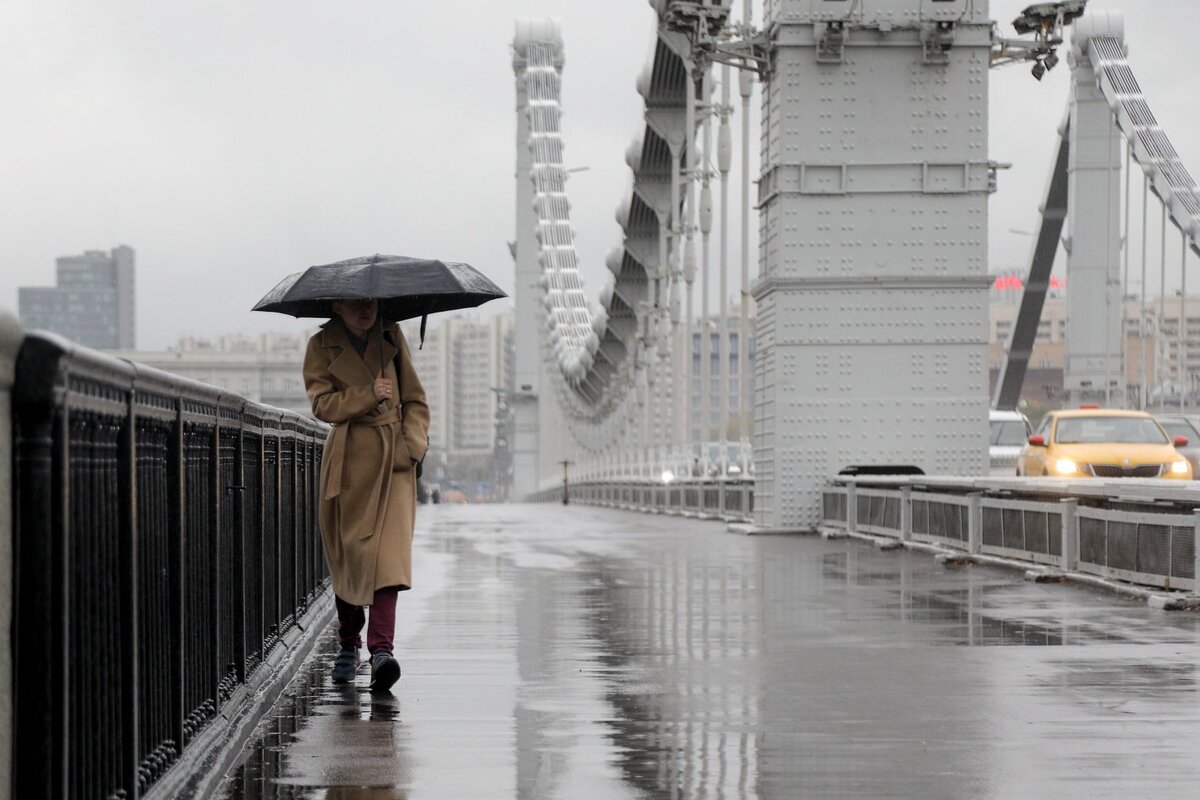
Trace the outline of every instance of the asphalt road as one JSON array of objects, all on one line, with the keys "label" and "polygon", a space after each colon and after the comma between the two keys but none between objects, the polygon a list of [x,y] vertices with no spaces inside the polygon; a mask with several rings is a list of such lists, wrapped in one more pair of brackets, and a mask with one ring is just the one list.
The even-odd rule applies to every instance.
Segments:
[{"label": "asphalt road", "polygon": [[942,567],[924,553],[879,552],[865,543],[804,537],[742,537],[712,523],[575,506],[424,506],[419,513],[414,590],[399,598],[397,655],[405,673],[390,697],[371,697],[365,671],[354,689],[338,689],[327,680],[333,637],[300,675],[227,786],[229,800],[303,798],[342,800],[529,798],[1116,798],[1192,797],[1200,783],[1200,616],[1162,611],[1088,588],[1024,583],[1018,573],[979,567]]}]

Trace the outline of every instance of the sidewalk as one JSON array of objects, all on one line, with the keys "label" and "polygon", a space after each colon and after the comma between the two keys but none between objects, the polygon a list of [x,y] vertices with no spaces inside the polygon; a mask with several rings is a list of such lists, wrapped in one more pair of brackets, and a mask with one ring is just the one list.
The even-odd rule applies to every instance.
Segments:
[{"label": "sidewalk", "polygon": [[718,524],[574,506],[434,506],[419,512],[415,590],[400,596],[397,653],[405,673],[391,696],[371,697],[365,667],[355,689],[333,687],[326,677],[335,646],[332,635],[292,686],[260,742],[230,782],[230,800],[456,798],[815,797],[1070,798],[1187,796],[1200,782],[1200,766],[1191,743],[1200,738],[1200,619],[1072,586],[1028,584],[1010,572],[974,567],[948,569],[916,552],[881,552],[856,541],[730,535]]}]

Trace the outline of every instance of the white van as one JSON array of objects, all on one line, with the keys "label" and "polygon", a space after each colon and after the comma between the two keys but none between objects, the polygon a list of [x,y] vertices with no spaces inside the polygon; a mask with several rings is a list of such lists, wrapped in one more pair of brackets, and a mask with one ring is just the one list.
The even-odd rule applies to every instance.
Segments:
[{"label": "white van", "polygon": [[994,476],[1011,476],[1016,474],[1016,465],[1018,456],[1027,442],[1031,429],[1027,418],[1018,411],[989,410],[990,428],[989,450],[990,462],[990,474]]}]

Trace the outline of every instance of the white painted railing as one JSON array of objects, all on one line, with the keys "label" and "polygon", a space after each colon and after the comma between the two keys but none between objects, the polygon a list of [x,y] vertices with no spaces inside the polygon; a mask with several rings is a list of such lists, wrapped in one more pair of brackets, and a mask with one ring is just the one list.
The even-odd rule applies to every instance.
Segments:
[{"label": "white painted railing", "polygon": [[[753,481],[743,479],[697,478],[665,482],[661,480],[623,480],[571,481],[566,489],[568,502],[644,512],[737,522],[750,522],[753,512]],[[534,501],[551,502],[563,500],[564,489],[561,484],[557,487],[545,489],[533,498]]]},{"label": "white painted railing", "polygon": [[1161,589],[1198,591],[1196,576],[1200,573],[1200,492],[1197,483],[1147,480],[1097,481],[1068,481],[1037,479],[959,479],[918,477],[841,478],[823,490],[822,525],[826,528],[937,545],[973,555],[993,555]]}]

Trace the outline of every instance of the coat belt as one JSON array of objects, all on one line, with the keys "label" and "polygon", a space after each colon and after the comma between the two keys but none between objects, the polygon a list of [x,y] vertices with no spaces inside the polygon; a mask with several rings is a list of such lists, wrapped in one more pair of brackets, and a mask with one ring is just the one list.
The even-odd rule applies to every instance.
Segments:
[{"label": "coat belt", "polygon": [[[324,498],[328,500],[336,497],[341,493],[348,431],[351,426],[378,428],[401,423],[402,417],[399,406],[373,417],[360,417],[347,422],[334,425],[327,442],[326,457],[329,461],[329,479]],[[390,448],[388,438],[381,430],[380,433],[384,448],[384,463],[380,465],[380,470],[390,477],[394,455],[393,451],[395,444],[393,436]]]}]

